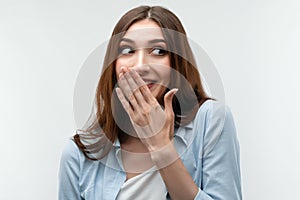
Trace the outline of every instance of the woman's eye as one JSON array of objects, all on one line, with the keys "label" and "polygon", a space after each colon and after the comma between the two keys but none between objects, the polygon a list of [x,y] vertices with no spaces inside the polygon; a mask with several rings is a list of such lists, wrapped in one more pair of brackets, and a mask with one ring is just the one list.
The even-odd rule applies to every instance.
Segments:
[{"label": "woman's eye", "polygon": [[122,47],[120,48],[119,49],[119,54],[124,55],[128,55],[134,53],[134,50],[132,48],[128,47]]},{"label": "woman's eye", "polygon": [[160,56],[168,54],[166,53],[168,52],[164,49],[160,47],[156,47],[151,50],[151,54],[156,55],[160,55]]}]

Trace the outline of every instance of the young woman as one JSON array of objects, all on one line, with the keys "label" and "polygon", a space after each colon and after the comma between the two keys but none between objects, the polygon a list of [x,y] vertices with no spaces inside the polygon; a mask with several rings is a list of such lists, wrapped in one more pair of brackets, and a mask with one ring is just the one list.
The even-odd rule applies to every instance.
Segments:
[{"label": "young woman", "polygon": [[239,149],[234,122],[230,110],[225,106],[210,98],[205,94],[192,52],[188,42],[184,28],[178,18],[170,11],[159,6],[140,6],[129,11],[123,15],[115,27],[108,45],[104,62],[104,69],[98,84],[96,95],[96,117],[89,127],[83,130],[79,130],[69,142],[62,154],[60,170],[59,200],[70,200],[83,199],[87,200],[106,199],[128,200],[139,199],[172,199],[187,200],[191,199],[208,200],[235,200],[242,199],[239,160]]}]

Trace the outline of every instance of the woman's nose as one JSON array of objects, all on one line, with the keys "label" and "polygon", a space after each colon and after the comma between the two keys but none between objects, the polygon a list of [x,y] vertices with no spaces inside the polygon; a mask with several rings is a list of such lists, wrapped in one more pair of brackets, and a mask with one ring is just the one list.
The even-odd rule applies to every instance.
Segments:
[{"label": "woman's nose", "polygon": [[148,57],[146,53],[143,49],[138,49],[140,50],[137,50],[134,60],[133,66],[132,69],[133,69],[139,73],[141,75],[143,75],[149,71],[150,67],[148,61],[149,63],[149,61]]}]

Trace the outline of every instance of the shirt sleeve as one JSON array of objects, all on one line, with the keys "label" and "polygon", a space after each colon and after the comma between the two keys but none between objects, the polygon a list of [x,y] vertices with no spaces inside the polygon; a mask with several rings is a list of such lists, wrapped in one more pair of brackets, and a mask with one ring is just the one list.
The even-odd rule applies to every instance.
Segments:
[{"label": "shirt sleeve", "polygon": [[204,145],[202,157],[202,174],[201,187],[196,195],[195,200],[242,200],[240,170],[239,145],[236,134],[236,129],[230,109],[225,106],[220,106],[217,108],[213,108],[210,112],[209,123],[204,136]]},{"label": "shirt sleeve", "polygon": [[80,173],[80,165],[79,150],[76,145],[72,140],[70,140],[63,151],[61,156],[59,174],[59,200],[82,200],[81,196],[80,195],[79,183]]}]

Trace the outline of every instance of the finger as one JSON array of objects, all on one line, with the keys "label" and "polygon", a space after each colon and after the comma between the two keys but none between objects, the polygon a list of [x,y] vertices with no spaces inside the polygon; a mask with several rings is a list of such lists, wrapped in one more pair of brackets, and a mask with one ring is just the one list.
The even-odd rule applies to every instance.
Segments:
[{"label": "finger", "polygon": [[122,66],[120,69],[121,72],[118,74],[119,79],[120,78],[128,71],[127,67]]},{"label": "finger", "polygon": [[152,104],[157,102],[156,98],[154,97],[148,87],[144,81],[139,75],[136,71],[132,70],[130,70],[133,78],[136,82],[139,87],[142,94],[143,95],[146,102]]},{"label": "finger", "polygon": [[128,73],[128,68],[124,66],[123,67],[122,65],[121,70],[123,73],[124,75],[127,71]]},{"label": "finger", "polygon": [[118,81],[118,85],[119,87],[122,91],[124,95],[127,99],[131,99],[130,98],[132,95],[132,91],[128,83],[124,73],[123,72],[119,73],[122,74],[118,77],[120,77]]},{"label": "finger", "polygon": [[172,114],[173,112],[172,101],[174,96],[178,90],[179,89],[175,88],[171,90],[165,94],[164,98],[165,112],[169,114]]},{"label": "finger", "polygon": [[120,88],[116,88],[116,92],[119,99],[122,105],[126,112],[130,115],[132,115],[133,112],[131,107],[129,103],[126,99],[123,93]]},{"label": "finger", "polygon": [[131,75],[135,81],[138,86],[140,87],[146,85],[146,84],[140,76],[135,70],[129,69]]},{"label": "finger", "polygon": [[[133,95],[136,99],[136,100],[139,105],[136,106],[141,106],[145,105],[146,102],[144,97],[142,93],[141,92],[139,87],[140,87],[136,82],[136,81],[133,75],[134,71],[132,70],[129,71],[129,72],[125,74],[125,76],[131,89],[132,89]],[[137,107],[133,107],[136,109],[137,109]]]},{"label": "finger", "polygon": [[124,74],[124,75],[127,81],[129,86],[130,86],[131,90],[134,91],[139,88],[139,87],[132,76],[132,71],[130,71]]}]

